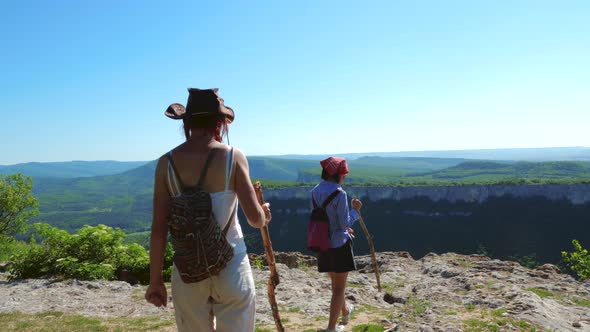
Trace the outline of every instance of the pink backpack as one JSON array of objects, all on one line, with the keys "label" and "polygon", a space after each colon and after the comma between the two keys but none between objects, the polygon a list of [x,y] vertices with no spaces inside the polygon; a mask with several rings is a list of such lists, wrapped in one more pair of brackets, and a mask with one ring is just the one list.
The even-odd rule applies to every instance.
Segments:
[{"label": "pink backpack", "polygon": [[332,200],[343,190],[337,189],[328,196],[321,206],[318,206],[312,196],[313,208],[308,222],[307,233],[307,248],[318,253],[326,252],[330,247],[330,224],[328,216],[325,209]]}]

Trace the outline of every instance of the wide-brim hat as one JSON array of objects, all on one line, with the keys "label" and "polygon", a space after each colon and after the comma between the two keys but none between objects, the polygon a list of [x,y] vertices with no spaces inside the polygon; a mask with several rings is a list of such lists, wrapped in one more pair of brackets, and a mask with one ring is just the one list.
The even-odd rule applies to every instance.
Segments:
[{"label": "wide-brim hat", "polygon": [[223,99],[218,94],[218,88],[206,89],[188,88],[189,95],[187,100],[186,107],[179,103],[173,103],[166,109],[165,114],[169,118],[177,120],[193,117],[212,115],[225,115],[228,123],[234,122],[235,114],[233,109],[225,105]]}]

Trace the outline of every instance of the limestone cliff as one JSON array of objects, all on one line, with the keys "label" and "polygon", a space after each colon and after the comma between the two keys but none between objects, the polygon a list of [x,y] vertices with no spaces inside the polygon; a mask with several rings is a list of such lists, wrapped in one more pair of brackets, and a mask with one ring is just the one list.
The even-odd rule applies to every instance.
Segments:
[{"label": "limestone cliff", "polygon": [[[378,251],[409,251],[414,257],[421,257],[429,252],[445,253],[450,251],[464,254],[483,252],[500,259],[527,257],[541,263],[559,263],[561,251],[570,249],[572,240],[577,239],[587,248],[590,244],[590,184],[497,185],[423,186],[343,186],[350,197],[361,197],[364,203],[362,211]],[[277,246],[277,250],[290,251],[305,251],[305,227],[310,209],[309,193],[312,186],[302,186],[264,191],[265,197],[271,204],[273,220],[270,226],[271,235]],[[369,251],[359,226],[354,226],[358,236],[355,247],[358,253],[365,254]],[[251,240],[249,248],[255,252],[260,252],[257,241],[257,231],[245,226],[243,230]]]},{"label": "limestone cliff", "polygon": [[[350,196],[356,196],[374,201],[381,200],[401,200],[419,197],[426,197],[433,201],[446,200],[450,202],[483,202],[492,197],[500,197],[509,195],[517,198],[536,197],[542,197],[552,200],[567,200],[574,204],[582,204],[590,202],[590,184],[566,184],[510,185],[497,184],[493,185],[458,185],[424,186],[349,186],[345,184],[344,188]],[[288,199],[308,199],[311,186],[299,186],[265,191],[265,198]]]}]

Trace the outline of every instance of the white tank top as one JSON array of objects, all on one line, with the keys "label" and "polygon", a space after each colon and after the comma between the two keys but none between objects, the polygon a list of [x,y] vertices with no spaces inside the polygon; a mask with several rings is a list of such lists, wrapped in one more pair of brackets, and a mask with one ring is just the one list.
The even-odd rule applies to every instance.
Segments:
[{"label": "white tank top", "polygon": [[[230,146],[226,153],[225,187],[224,191],[210,193],[212,204],[212,211],[214,219],[217,222],[221,229],[225,228],[227,222],[231,222],[226,236],[227,240],[234,249],[235,254],[243,253],[247,251],[242,232],[237,215],[238,203],[237,194],[233,191],[229,189],[231,175],[235,167],[234,154],[233,147]],[[169,192],[174,196],[180,195],[181,189],[172,165],[168,159],[167,174],[167,181]],[[228,220],[234,210],[236,211],[233,220]],[[172,150],[169,154],[172,155]]]}]

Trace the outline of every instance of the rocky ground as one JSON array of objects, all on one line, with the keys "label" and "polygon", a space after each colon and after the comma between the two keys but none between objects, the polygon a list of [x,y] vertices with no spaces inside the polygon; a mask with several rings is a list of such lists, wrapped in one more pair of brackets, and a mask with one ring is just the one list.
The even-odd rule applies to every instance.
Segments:
[{"label": "rocky ground", "polygon": [[[518,263],[495,260],[482,256],[466,256],[449,253],[441,255],[430,254],[417,261],[405,252],[377,253],[382,290],[378,292],[375,275],[372,270],[369,256],[356,257],[359,270],[350,274],[346,298],[357,307],[346,330],[351,332],[354,326],[373,324],[392,331],[590,331],[590,283],[578,282],[568,275],[560,273],[555,266],[545,265],[533,270],[522,267]],[[165,323],[150,326],[159,331],[174,331],[172,306],[162,309],[155,308],[142,300],[145,287],[121,282],[34,279],[10,282],[6,280],[6,273],[0,273],[0,315],[18,312],[23,314],[11,320],[26,319],[27,315],[43,313],[45,318],[63,315],[80,315],[108,320],[112,319],[149,317]],[[277,253],[277,265],[281,281],[275,292],[286,331],[312,331],[326,327],[330,292],[329,279],[316,271],[314,258],[295,253]],[[257,327],[259,331],[274,331],[274,323],[266,295],[266,284],[269,274],[262,257],[251,255],[257,291]],[[13,322],[10,328],[19,325]]]}]

